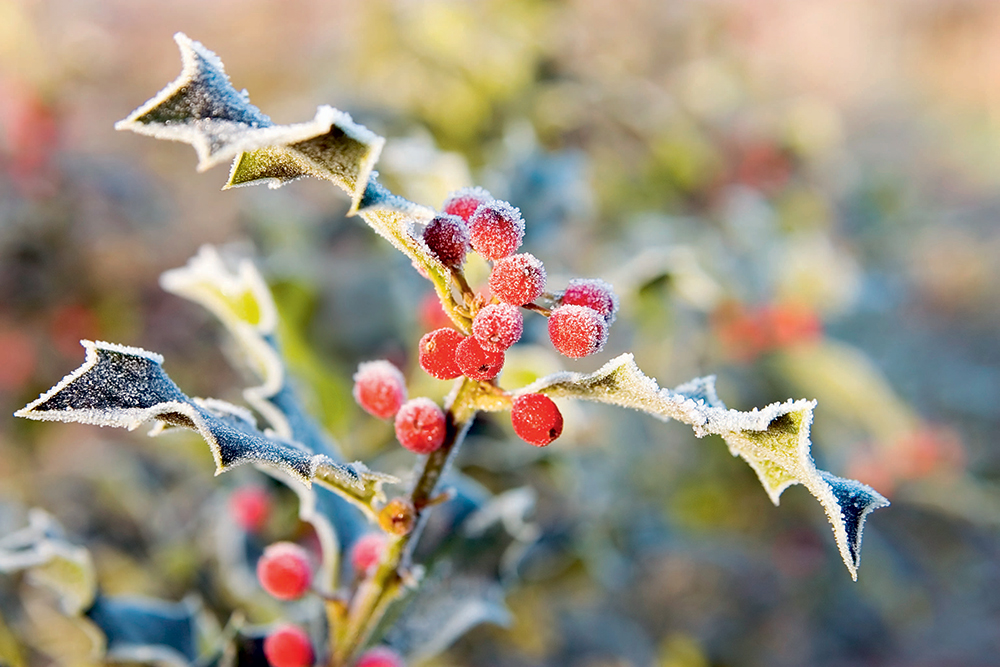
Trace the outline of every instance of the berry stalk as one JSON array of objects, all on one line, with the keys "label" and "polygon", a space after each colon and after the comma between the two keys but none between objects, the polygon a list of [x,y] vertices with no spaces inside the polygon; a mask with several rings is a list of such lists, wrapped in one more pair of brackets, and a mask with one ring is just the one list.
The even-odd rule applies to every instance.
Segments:
[{"label": "berry stalk", "polygon": [[330,613],[333,624],[334,649],[330,665],[336,667],[346,665],[357,652],[365,644],[391,604],[401,596],[410,577],[410,556],[421,534],[441,479],[456,455],[475,416],[480,410],[493,411],[509,407],[510,399],[493,384],[479,382],[462,377],[446,400],[446,430],[444,440],[440,447],[426,456],[422,463],[419,475],[407,499],[414,509],[414,528],[404,535],[389,536],[380,561],[366,581],[361,585],[346,612]]}]

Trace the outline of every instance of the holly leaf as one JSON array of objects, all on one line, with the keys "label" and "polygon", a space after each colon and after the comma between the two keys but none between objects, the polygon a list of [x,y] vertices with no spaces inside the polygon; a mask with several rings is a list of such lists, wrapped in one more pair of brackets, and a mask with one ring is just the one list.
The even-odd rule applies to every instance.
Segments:
[{"label": "holly leaf", "polygon": [[248,404],[265,418],[271,428],[281,437],[301,442],[314,451],[339,459],[335,444],[307,413],[289,381],[276,339],[278,320],[277,309],[268,286],[253,262],[245,258],[227,264],[215,246],[205,245],[185,266],[164,272],[160,277],[160,284],[165,290],[201,305],[219,319],[236,342],[249,370],[260,384],[244,389],[243,395]]},{"label": "holly leaf", "polygon": [[221,61],[214,53],[182,33],[174,35],[182,57],[182,72],[173,82],[115,126],[119,130],[127,130],[161,139],[190,143],[198,153],[200,171],[235,158],[227,187],[263,182],[274,188],[306,175],[330,180],[349,193],[355,209],[365,189],[384,142],[383,138],[353,122],[350,115],[327,106],[319,107],[313,121],[289,125],[276,125],[250,101],[246,91],[238,92],[232,85]]},{"label": "holly leaf", "polygon": [[610,361],[592,374],[562,372],[551,375],[523,388],[518,393],[537,392],[605,403],[636,409],[664,420],[672,419],[691,425],[698,438],[713,434],[721,436],[734,456],[742,457],[754,470],[773,503],[777,506],[781,494],[789,485],[802,484],[820,501],[832,526],[838,549],[853,579],[857,579],[863,528],[868,513],[890,504],[881,494],[860,482],[841,478],[817,469],[811,455],[810,427],[816,402],[807,400],[788,401],[745,412],[727,409],[715,392],[714,378],[701,378],[687,383],[674,390],[662,389],[638,368],[631,354],[624,354]]},{"label": "holly leaf", "polygon": [[25,570],[30,582],[49,589],[56,593],[63,611],[68,615],[75,615],[90,606],[95,598],[97,589],[96,574],[90,553],[87,549],[73,544],[68,540],[61,525],[45,511],[36,508],[29,511],[28,526],[0,538],[0,572],[11,573]]},{"label": "holly leaf", "polygon": [[414,664],[442,653],[464,634],[476,626],[487,622],[508,627],[512,617],[504,602],[504,592],[500,584],[485,577],[460,575],[452,576],[445,564],[423,582],[419,591],[406,604],[405,609],[386,632],[386,641],[407,658],[407,664]]},{"label": "holly leaf", "polygon": [[315,480],[373,515],[372,503],[383,498],[382,484],[396,480],[390,476],[371,472],[362,463],[340,464],[324,454],[315,454],[298,442],[280,437],[276,432],[258,430],[251,414],[244,408],[214,399],[193,399],[186,396],[162,369],[162,356],[141,349],[103,342],[81,341],[87,352],[84,364],[15,415],[38,420],[73,422],[134,429],[145,422],[154,420],[164,425],[151,432],[156,435],[164,430],[163,426],[185,427],[197,431],[209,445],[216,463],[216,475],[248,463],[282,471],[309,488]]},{"label": "holly leaf", "polygon": [[180,667],[189,667],[196,662],[199,652],[199,642],[202,632],[200,627],[201,605],[193,596],[176,603],[149,598],[135,597],[108,597],[99,595],[85,614],[106,636],[106,658],[111,661],[165,664]]}]

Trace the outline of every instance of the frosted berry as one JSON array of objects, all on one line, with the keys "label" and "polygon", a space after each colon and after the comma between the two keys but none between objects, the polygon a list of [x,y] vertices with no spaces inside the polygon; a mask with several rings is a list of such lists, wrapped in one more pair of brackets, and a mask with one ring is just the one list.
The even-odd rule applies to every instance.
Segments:
[{"label": "frosted berry", "polygon": [[502,353],[520,339],[523,332],[523,317],[518,307],[504,303],[487,305],[478,312],[473,321],[472,330],[474,336],[484,351],[498,353]]},{"label": "frosted berry", "polygon": [[457,346],[466,338],[461,333],[450,328],[440,328],[423,336],[418,344],[419,356],[419,363],[422,369],[435,378],[444,380],[453,379],[461,376],[462,372],[455,359]]},{"label": "frosted berry", "polygon": [[479,206],[493,200],[493,197],[484,189],[480,187],[467,187],[451,193],[445,201],[442,209],[444,213],[457,216],[468,222]]},{"label": "frosted berry", "polygon": [[470,233],[466,221],[457,215],[442,214],[435,217],[424,229],[423,238],[431,251],[443,264],[454,267],[462,265],[470,246]]},{"label": "frosted berry", "polygon": [[553,310],[549,318],[548,329],[550,339],[556,349],[564,355],[573,358],[582,358],[598,352],[606,342],[608,334],[608,323],[599,312],[589,307],[577,305],[562,305]]},{"label": "frosted berry", "polygon": [[573,279],[569,283],[561,299],[561,304],[585,306],[593,309],[604,316],[610,326],[616,317],[619,304],[617,296],[609,283],[599,279]]},{"label": "frosted berry", "polygon": [[256,571],[259,582],[268,593],[281,600],[293,600],[301,597],[309,590],[313,574],[308,553],[299,545],[288,542],[278,542],[267,547],[258,561]]},{"label": "frosted berry", "polygon": [[498,260],[514,253],[521,244],[524,233],[524,223],[518,210],[506,202],[494,200],[481,205],[469,220],[471,247],[488,260]]},{"label": "frosted berry", "polygon": [[393,364],[385,360],[362,362],[354,376],[353,396],[358,404],[367,412],[381,419],[391,419],[406,399],[407,393],[404,376]]},{"label": "frosted berry", "polygon": [[350,559],[355,572],[359,574],[365,574],[379,562],[385,549],[386,539],[384,535],[379,533],[369,533],[362,536],[351,546]]},{"label": "frosted berry", "polygon": [[415,508],[411,502],[402,498],[395,498],[379,511],[378,520],[380,527],[388,533],[399,536],[408,534],[413,528],[416,518]]},{"label": "frosted berry", "polygon": [[542,262],[529,253],[521,253],[508,256],[497,261],[489,278],[489,286],[493,294],[501,301],[516,306],[521,306],[532,302],[543,293],[546,281],[546,273]]},{"label": "frosted berry", "polygon": [[518,397],[514,400],[511,412],[511,418],[514,431],[520,438],[533,445],[545,446],[560,436],[563,428],[563,418],[556,404],[544,394],[530,393]]},{"label": "frosted berry", "polygon": [[460,342],[456,349],[456,362],[464,375],[474,380],[487,381],[496,377],[502,369],[504,362],[504,352],[493,352],[484,350],[473,335]]},{"label": "frosted berry", "polygon": [[314,664],[315,656],[312,644],[307,633],[298,626],[290,625],[281,625],[268,635],[263,642],[263,649],[265,656],[272,667],[310,667]]},{"label": "frosted berry", "polygon": [[405,667],[405,664],[401,656],[393,650],[384,646],[378,646],[370,649],[361,655],[355,664],[355,667]]},{"label": "frosted berry", "polygon": [[229,498],[229,509],[237,524],[246,531],[250,533],[256,533],[262,530],[270,517],[272,506],[271,497],[265,489],[257,486],[244,486],[234,491]]},{"label": "frosted berry", "polygon": [[444,440],[446,429],[445,415],[439,406],[429,398],[419,397],[410,400],[401,407],[395,416],[395,431],[397,438],[404,448],[418,454],[428,454],[439,448]]}]

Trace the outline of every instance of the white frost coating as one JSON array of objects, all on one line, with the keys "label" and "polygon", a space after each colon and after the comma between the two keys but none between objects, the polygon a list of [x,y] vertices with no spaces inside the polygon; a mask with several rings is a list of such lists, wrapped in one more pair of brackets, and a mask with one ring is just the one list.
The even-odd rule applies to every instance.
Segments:
[{"label": "white frost coating", "polygon": [[[136,422],[128,421],[121,423],[109,421],[101,410],[77,410],[71,411],[82,419],[65,419],[52,412],[33,412],[34,408],[44,403],[77,379],[91,370],[99,360],[97,349],[103,349],[124,354],[143,357],[161,365],[164,360],[162,355],[139,348],[100,341],[80,340],[81,345],[87,350],[84,364],[64,377],[55,385],[26,406],[15,412],[13,416],[44,421],[74,421],[101,426],[109,425],[127,428],[134,431],[145,419]],[[121,413],[131,413],[131,410],[122,410]],[[128,419],[128,414],[122,418]]]},{"label": "white frost coating", "polygon": [[[698,437],[714,434],[722,436],[733,455],[742,457],[754,470],[773,503],[777,506],[782,492],[791,485],[802,484],[821,502],[832,525],[838,548],[852,576],[856,581],[860,552],[860,538],[865,518],[870,511],[888,505],[888,501],[871,488],[852,480],[842,480],[817,469],[811,455],[810,429],[816,400],[791,400],[744,412],[726,408],[715,393],[714,378],[700,378],[681,385],[675,390],[663,389],[637,367],[631,354],[622,354],[591,374],[560,372],[541,379],[519,390],[516,395],[535,392],[602,402],[640,410],[663,420],[674,419],[690,425]],[[853,493],[851,507],[843,507],[834,492],[834,484],[844,493]],[[848,537],[847,522],[851,522],[855,538]]]},{"label": "white frost coating", "polygon": [[[312,122],[274,127],[277,131],[273,136],[257,131],[247,135],[246,143],[241,139],[240,150],[232,154],[237,157],[231,165],[229,183],[224,189],[266,183],[270,189],[276,189],[295,180],[308,176],[327,178],[330,173],[329,166],[290,146],[313,139],[317,139],[337,128],[350,138],[369,147],[364,160],[359,163],[354,185],[350,188],[336,179],[330,179],[347,189],[352,198],[352,206],[348,214],[354,215],[385,144],[385,139],[364,126],[354,122],[349,113],[326,105],[320,105]],[[239,153],[269,148],[280,152],[270,155],[269,166],[277,171],[281,167],[282,176],[261,177],[250,181],[234,182],[240,167]],[[289,174],[289,167],[294,166],[299,172],[294,175]],[[262,155],[256,155],[255,160],[266,160]],[[214,165],[222,160],[214,160]]]},{"label": "white frost coating", "polygon": [[[164,401],[145,408],[109,408],[67,409],[34,411],[36,407],[44,403],[94,368],[99,360],[98,349],[146,358],[159,365],[163,361],[162,356],[142,349],[98,341],[94,342],[83,340],[82,344],[87,352],[84,364],[66,376],[55,386],[24,408],[15,412],[15,416],[36,420],[83,423],[92,425],[118,427],[134,430],[143,423],[169,414],[182,415],[210,446],[216,465],[216,475],[220,474],[252,460],[243,456],[228,464],[223,462],[220,444],[205,416],[194,403],[181,400]],[[269,461],[289,472],[303,483],[310,487],[320,466],[336,468],[336,464],[325,455],[314,455],[309,458],[308,473],[304,474],[281,461]],[[364,490],[364,483],[358,479],[352,479],[349,485],[359,490]]]},{"label": "white frost coating", "polygon": [[[329,179],[347,190],[352,198],[352,212],[356,209],[384,144],[384,139],[365,127],[355,123],[349,114],[326,105],[319,106],[312,121],[287,125],[276,125],[249,101],[246,91],[238,92],[232,86],[221,60],[211,51],[182,33],[174,35],[181,54],[182,70],[178,77],[126,118],[115,125],[116,130],[128,130],[159,139],[186,142],[194,147],[199,159],[198,170],[203,171],[236,157],[230,173],[230,187],[266,182],[272,188],[306,175]],[[305,143],[332,133],[334,128],[348,138],[367,148],[356,162],[338,162],[336,152],[318,153],[321,157],[332,156],[334,168],[309,154]],[[242,154],[262,149],[273,149],[269,155],[260,157],[259,163],[272,167],[271,175],[237,182],[233,179]],[[339,170],[348,167],[347,176]]]}]

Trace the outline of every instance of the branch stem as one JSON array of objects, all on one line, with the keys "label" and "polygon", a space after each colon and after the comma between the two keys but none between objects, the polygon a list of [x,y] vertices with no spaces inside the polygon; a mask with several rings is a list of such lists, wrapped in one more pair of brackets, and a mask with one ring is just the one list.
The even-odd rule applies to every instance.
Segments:
[{"label": "branch stem", "polygon": [[424,458],[421,464],[419,475],[408,497],[414,508],[415,515],[412,531],[402,536],[390,536],[380,562],[374,572],[359,586],[345,614],[338,616],[338,627],[330,633],[334,644],[330,663],[330,667],[342,667],[350,662],[369,639],[390,605],[402,595],[408,582],[412,581],[412,552],[419,539],[436,496],[439,484],[461,446],[483,399],[493,403],[497,389],[494,385],[461,378],[446,401],[446,437],[441,447]]}]

